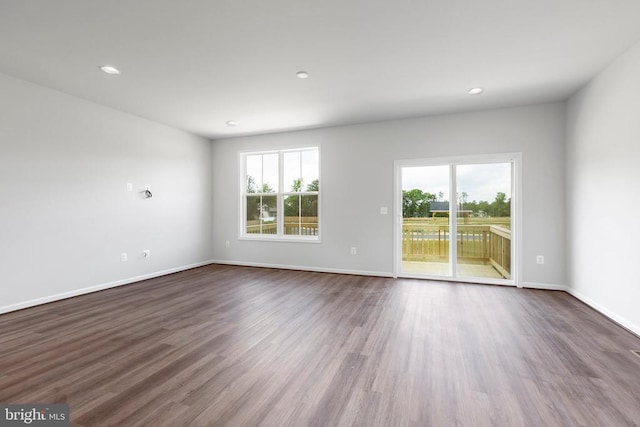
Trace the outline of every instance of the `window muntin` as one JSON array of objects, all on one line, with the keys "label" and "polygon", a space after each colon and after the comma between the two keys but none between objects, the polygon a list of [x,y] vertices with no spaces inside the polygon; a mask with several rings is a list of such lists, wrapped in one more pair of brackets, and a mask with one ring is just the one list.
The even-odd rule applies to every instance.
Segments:
[{"label": "window muntin", "polygon": [[275,235],[277,232],[277,225],[276,221],[277,215],[277,196],[260,194],[262,195],[246,195],[246,225],[245,232],[248,234],[266,234]]},{"label": "window muntin", "polygon": [[272,193],[278,191],[278,153],[267,153],[263,154],[258,154],[248,155],[245,157],[246,163],[246,189],[247,193]]},{"label": "window muntin", "polygon": [[243,210],[241,237],[295,240],[319,240],[319,202],[320,196],[319,161],[319,150],[316,146],[311,148],[242,154],[243,176],[242,196]]}]

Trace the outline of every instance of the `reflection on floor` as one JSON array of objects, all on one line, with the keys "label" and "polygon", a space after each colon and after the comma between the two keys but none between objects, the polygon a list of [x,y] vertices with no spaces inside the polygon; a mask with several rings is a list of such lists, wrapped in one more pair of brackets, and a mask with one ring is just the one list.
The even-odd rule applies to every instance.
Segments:
[{"label": "reflection on floor", "polygon": [[[449,274],[449,263],[430,262],[410,261],[403,261],[402,266],[403,272],[407,273],[445,276]],[[491,265],[473,264],[458,264],[458,275],[466,277],[499,278],[503,278]]]}]

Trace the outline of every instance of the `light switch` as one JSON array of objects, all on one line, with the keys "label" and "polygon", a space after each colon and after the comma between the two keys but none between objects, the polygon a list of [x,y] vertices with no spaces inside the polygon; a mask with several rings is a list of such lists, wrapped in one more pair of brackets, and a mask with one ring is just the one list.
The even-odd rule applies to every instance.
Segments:
[{"label": "light switch", "polygon": [[388,208],[385,206],[381,207],[380,208],[380,214],[383,215],[387,215],[388,213]]}]

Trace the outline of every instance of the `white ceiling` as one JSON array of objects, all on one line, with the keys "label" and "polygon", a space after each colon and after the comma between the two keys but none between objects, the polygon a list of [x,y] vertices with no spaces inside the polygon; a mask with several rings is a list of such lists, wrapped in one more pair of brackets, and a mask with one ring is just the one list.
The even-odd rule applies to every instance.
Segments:
[{"label": "white ceiling", "polygon": [[[636,0],[269,0],[0,0],[0,72],[211,138],[336,125],[563,100],[603,69],[609,62],[640,39],[640,1]],[[105,64],[115,65],[123,74],[108,76],[97,68]],[[482,85],[486,93],[476,96],[466,95],[468,88]],[[294,75],[303,69],[311,75],[304,81]],[[240,122],[236,128],[225,125],[227,119]]]}]

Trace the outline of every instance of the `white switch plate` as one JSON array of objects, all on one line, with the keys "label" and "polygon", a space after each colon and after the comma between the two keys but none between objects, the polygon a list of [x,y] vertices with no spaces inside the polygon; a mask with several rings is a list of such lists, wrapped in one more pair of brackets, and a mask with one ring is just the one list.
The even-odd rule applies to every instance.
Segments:
[{"label": "white switch plate", "polygon": [[540,265],[544,264],[544,256],[540,255],[539,255],[537,256],[536,257],[536,263]]},{"label": "white switch plate", "polygon": [[121,253],[121,260],[122,262],[126,262],[128,260],[128,256],[127,253]]},{"label": "white switch plate", "polygon": [[387,215],[388,213],[388,209],[385,205],[385,207],[380,207],[380,214],[383,215]]},{"label": "white switch plate", "polygon": [[351,247],[350,253],[352,254],[350,255],[355,255],[357,254],[357,250],[356,247]]},{"label": "white switch plate", "polygon": [[230,241],[226,241],[225,243],[225,247],[229,248],[230,246]]},{"label": "white switch plate", "polygon": [[133,184],[131,183],[127,183],[127,190],[128,192],[132,192],[133,190]]}]

